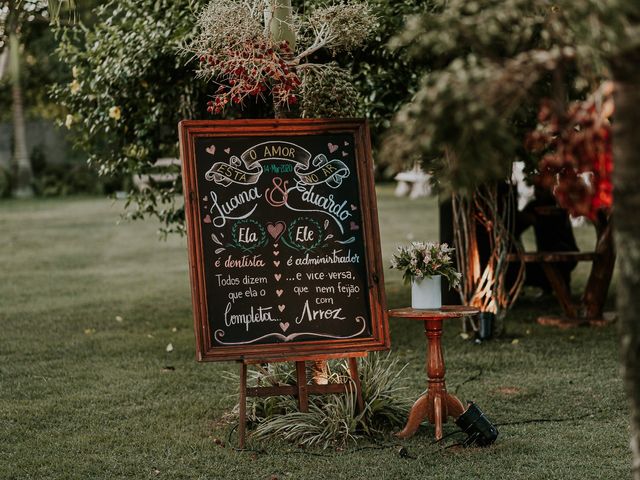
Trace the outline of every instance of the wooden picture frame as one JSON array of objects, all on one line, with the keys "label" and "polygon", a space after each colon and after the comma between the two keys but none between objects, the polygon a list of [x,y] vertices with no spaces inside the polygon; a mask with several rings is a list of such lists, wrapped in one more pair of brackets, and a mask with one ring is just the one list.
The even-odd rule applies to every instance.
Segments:
[{"label": "wooden picture frame", "polygon": [[[386,350],[390,345],[370,142],[367,121],[357,119],[333,120],[319,119],[271,119],[267,120],[198,121],[186,120],[179,123],[180,144],[197,361],[239,360],[293,360],[313,357],[338,358],[342,353]],[[300,275],[291,273],[296,267],[284,267],[285,256],[264,259],[271,255],[279,255],[280,241],[291,247],[289,259],[310,258],[308,251],[317,252],[317,260],[343,261],[334,252],[344,252],[347,247],[313,247],[321,240],[310,241],[324,236],[326,244],[351,241],[346,259],[352,262],[341,274],[353,279],[341,288],[361,289],[353,297],[346,291],[334,292],[338,282],[307,282],[310,297],[291,293],[303,276],[329,268],[321,265],[299,267]],[[234,292],[223,285],[242,280],[242,264],[231,253],[241,240],[248,243],[249,258],[257,259],[249,270],[265,277],[247,277],[252,281],[268,277],[263,303],[258,318],[249,298],[235,299],[252,290]],[[327,191],[318,209],[301,212],[292,200],[323,188]],[[312,321],[308,298],[332,304],[341,313],[325,314],[327,320]],[[273,212],[300,216],[285,222],[266,221]],[[283,317],[302,302],[305,316]],[[348,319],[336,302],[362,314]],[[230,314],[231,309],[241,305],[247,308],[251,305],[250,314]],[[367,327],[355,336],[347,329],[362,322]],[[243,329],[266,329],[245,340]],[[315,291],[334,290],[330,296],[311,295]],[[309,222],[309,239],[299,234],[307,229],[303,222]],[[293,333],[303,319],[306,323],[301,332]],[[225,213],[224,204],[241,212]],[[239,269],[230,275],[224,265]],[[278,282],[287,282],[289,289],[279,288]],[[234,197],[229,193],[234,189],[244,189]],[[323,165],[328,173],[324,176],[318,172]],[[321,328],[334,328],[340,330],[324,332]],[[278,313],[282,317],[271,318],[271,312]],[[243,326],[235,323],[237,318],[242,318]],[[338,204],[342,210],[337,217]]]}]

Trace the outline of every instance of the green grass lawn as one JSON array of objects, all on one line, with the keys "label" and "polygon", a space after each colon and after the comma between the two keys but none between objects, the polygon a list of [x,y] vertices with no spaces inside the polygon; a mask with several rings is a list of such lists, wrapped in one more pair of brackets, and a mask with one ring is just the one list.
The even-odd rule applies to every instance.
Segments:
[{"label": "green grass lawn", "polygon": [[[474,400],[499,427],[501,437],[490,449],[444,448],[460,439],[452,436],[440,445],[432,444],[433,428],[427,424],[409,441],[398,441],[389,436],[382,445],[360,443],[342,451],[304,451],[283,442],[248,442],[253,451],[237,452],[227,440],[232,427],[221,419],[236,403],[238,385],[223,375],[238,368],[234,363],[195,363],[185,238],[174,237],[159,242],[153,222],[116,225],[123,204],[93,197],[58,200],[4,201],[0,206],[0,479],[186,478],[191,479],[405,479],[621,479],[630,477],[628,410],[619,376],[616,327],[563,331],[539,327],[534,320],[541,313],[560,312],[553,299],[523,298],[507,317],[507,337],[477,345],[459,338],[459,322],[448,323],[444,338],[448,387],[464,400]],[[437,214],[434,199],[412,201],[394,198],[390,187],[379,188],[379,211],[385,268],[395,244],[412,239],[437,239]],[[425,389],[424,336],[419,323],[391,319],[392,352],[409,365],[404,372],[408,398],[415,398]],[[399,307],[409,303],[410,290],[401,283],[399,273],[385,269],[388,306]],[[593,238],[589,229],[579,231],[580,244],[587,245]],[[402,458],[394,445],[405,445],[411,458]],[[445,433],[454,432],[453,424],[446,424]]]}]

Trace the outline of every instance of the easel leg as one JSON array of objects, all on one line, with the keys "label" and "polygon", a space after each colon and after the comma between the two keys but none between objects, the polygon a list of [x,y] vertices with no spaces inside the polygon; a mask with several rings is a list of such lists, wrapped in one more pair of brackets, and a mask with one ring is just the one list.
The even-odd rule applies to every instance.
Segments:
[{"label": "easel leg", "polygon": [[300,412],[308,412],[308,399],[307,384],[305,362],[303,361],[296,361],[296,370],[298,395],[298,404]]},{"label": "easel leg", "polygon": [[356,391],[356,397],[358,412],[361,413],[364,411],[364,404],[363,400],[361,384],[358,371],[357,361],[357,357],[349,357],[348,361],[349,367],[349,372],[352,379],[355,385]]},{"label": "easel leg", "polygon": [[244,450],[245,446],[246,415],[247,371],[247,365],[243,362],[241,364],[240,387],[239,412],[239,448]]}]

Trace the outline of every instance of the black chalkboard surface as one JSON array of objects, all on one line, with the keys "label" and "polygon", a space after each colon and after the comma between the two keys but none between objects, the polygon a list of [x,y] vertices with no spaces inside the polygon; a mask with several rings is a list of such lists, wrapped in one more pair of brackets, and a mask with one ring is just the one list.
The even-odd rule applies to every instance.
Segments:
[{"label": "black chalkboard surface", "polygon": [[365,121],[354,120],[257,120],[253,121],[181,122],[180,129],[195,325],[199,360],[277,358],[385,349],[389,344],[368,133]]}]

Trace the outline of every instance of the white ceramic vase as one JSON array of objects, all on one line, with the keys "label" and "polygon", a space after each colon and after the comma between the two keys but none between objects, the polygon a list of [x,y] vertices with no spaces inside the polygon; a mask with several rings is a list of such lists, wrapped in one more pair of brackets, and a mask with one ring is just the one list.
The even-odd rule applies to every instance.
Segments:
[{"label": "white ceramic vase", "polygon": [[436,275],[426,278],[412,279],[412,308],[419,309],[440,309],[442,305],[441,300],[441,275]]}]

